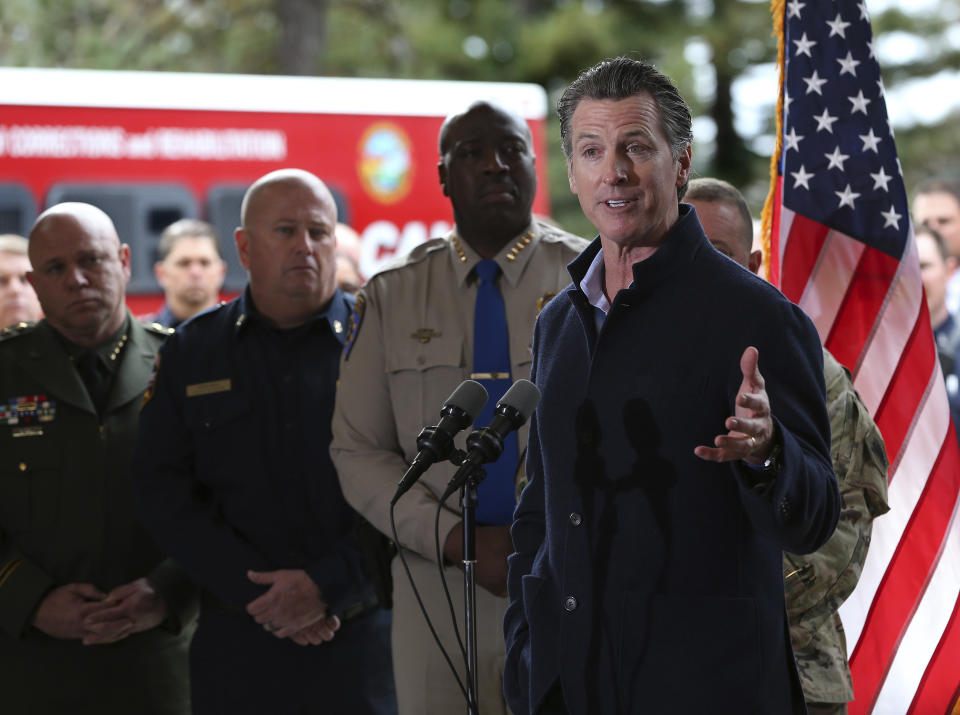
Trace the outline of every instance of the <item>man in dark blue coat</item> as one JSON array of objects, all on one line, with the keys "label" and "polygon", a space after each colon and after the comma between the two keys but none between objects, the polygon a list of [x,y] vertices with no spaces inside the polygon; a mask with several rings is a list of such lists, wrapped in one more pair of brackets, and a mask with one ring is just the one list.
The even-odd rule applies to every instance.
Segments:
[{"label": "man in dark blue coat", "polygon": [[353,300],[336,288],[334,259],[336,210],[331,193],[317,177],[301,170],[282,170],[262,176],[248,191],[242,204],[242,226],[236,234],[239,257],[251,276],[247,290],[236,300],[190,319],[164,344],[141,417],[135,472],[139,512],[145,525],[158,543],[203,590],[200,622],[190,650],[193,714],[396,713],[387,612],[378,609],[356,538],[357,515],[345,503],[328,451],[339,359]]},{"label": "man in dark blue coat", "polygon": [[668,78],[644,62],[619,57],[586,71],[566,90],[558,105],[570,185],[600,236],[569,266],[574,284],[545,308],[536,327],[532,376],[544,395],[531,424],[527,471],[530,480],[515,514],[506,627],[505,691],[514,713],[723,713],[805,713],[789,640],[781,570],[781,549],[805,554],[830,537],[839,512],[838,490],[829,457],[829,429],[819,341],[812,323],[777,291],[712,249],[689,205],[679,204],[689,176],[692,137],[690,111]]}]

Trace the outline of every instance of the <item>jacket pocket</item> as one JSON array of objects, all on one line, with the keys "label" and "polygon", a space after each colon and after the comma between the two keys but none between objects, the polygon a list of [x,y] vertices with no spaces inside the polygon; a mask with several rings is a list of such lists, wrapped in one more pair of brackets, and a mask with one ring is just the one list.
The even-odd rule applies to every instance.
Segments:
[{"label": "jacket pocket", "polygon": [[415,442],[419,431],[426,425],[436,424],[442,404],[466,376],[463,359],[463,338],[457,335],[434,337],[425,343],[410,338],[388,347],[385,363],[391,403],[400,445],[406,451],[412,450],[411,456],[416,453]]},{"label": "jacket pocket", "polygon": [[9,533],[14,533],[47,527],[56,522],[60,510],[61,496],[61,471],[62,463],[58,449],[51,450],[49,445],[41,444],[7,445],[0,461],[0,529]]},{"label": "jacket pocket", "polygon": [[257,433],[253,426],[253,411],[249,403],[242,395],[230,392],[188,399],[184,412],[184,419],[194,438],[196,449],[196,473],[199,481],[210,484],[222,484],[234,481],[238,476],[234,473],[240,461],[236,454],[241,451],[250,454],[258,454],[254,448]]}]

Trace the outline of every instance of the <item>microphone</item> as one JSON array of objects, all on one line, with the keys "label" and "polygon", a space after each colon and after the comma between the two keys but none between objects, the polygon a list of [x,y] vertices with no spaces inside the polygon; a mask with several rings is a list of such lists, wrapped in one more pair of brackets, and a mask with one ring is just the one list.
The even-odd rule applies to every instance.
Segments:
[{"label": "microphone", "polygon": [[529,380],[519,378],[507,391],[495,407],[494,416],[487,427],[474,430],[467,439],[468,452],[459,469],[450,482],[440,501],[445,500],[462,486],[471,473],[478,465],[495,461],[503,452],[503,440],[511,432],[523,425],[536,408],[541,398],[540,390]]},{"label": "microphone", "polygon": [[435,462],[448,459],[454,450],[453,437],[473,422],[474,416],[482,410],[488,399],[488,394],[484,386],[473,380],[464,380],[444,403],[441,409],[441,420],[436,426],[426,427],[421,431],[417,439],[418,453],[406,472],[398,483],[398,488],[391,502],[392,507],[402,495],[407,492],[429,467]]}]

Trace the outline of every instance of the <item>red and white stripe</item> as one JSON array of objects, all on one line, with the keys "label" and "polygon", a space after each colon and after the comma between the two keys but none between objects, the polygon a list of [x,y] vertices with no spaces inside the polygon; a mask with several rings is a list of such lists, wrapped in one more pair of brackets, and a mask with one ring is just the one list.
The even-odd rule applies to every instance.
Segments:
[{"label": "red and white stripe", "polygon": [[911,230],[901,261],[781,206],[774,213],[772,255],[779,259],[780,289],[811,316],[826,347],[853,373],[855,384],[884,436],[890,461],[889,496],[890,512],[875,520],[871,544],[858,586],[840,610],[846,633],[856,700],[849,705],[850,714],[949,713],[957,705],[960,674],[960,456],[922,288],[914,238]]}]

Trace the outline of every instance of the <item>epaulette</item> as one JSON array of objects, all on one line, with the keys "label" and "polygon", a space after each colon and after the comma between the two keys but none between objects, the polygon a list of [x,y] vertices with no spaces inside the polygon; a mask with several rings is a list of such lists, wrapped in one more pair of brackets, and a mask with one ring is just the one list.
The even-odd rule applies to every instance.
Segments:
[{"label": "epaulette", "polygon": [[20,335],[29,334],[39,324],[35,322],[20,322],[3,328],[0,332],[0,340],[6,340]]},{"label": "epaulette", "polygon": [[541,236],[541,241],[552,243],[561,243],[577,252],[581,252],[589,244],[591,239],[587,239],[568,232],[554,225],[546,223],[542,221],[537,221],[540,228]]},{"label": "epaulette", "polygon": [[143,324],[147,331],[156,334],[166,337],[172,334],[176,331],[172,328],[167,327],[157,322],[153,322],[149,323],[143,323]]},{"label": "epaulette", "polygon": [[447,249],[448,241],[443,238],[434,238],[418,245],[410,251],[407,255],[393,261],[377,271],[371,278],[371,280],[381,275],[423,262],[429,255],[443,249]]}]

